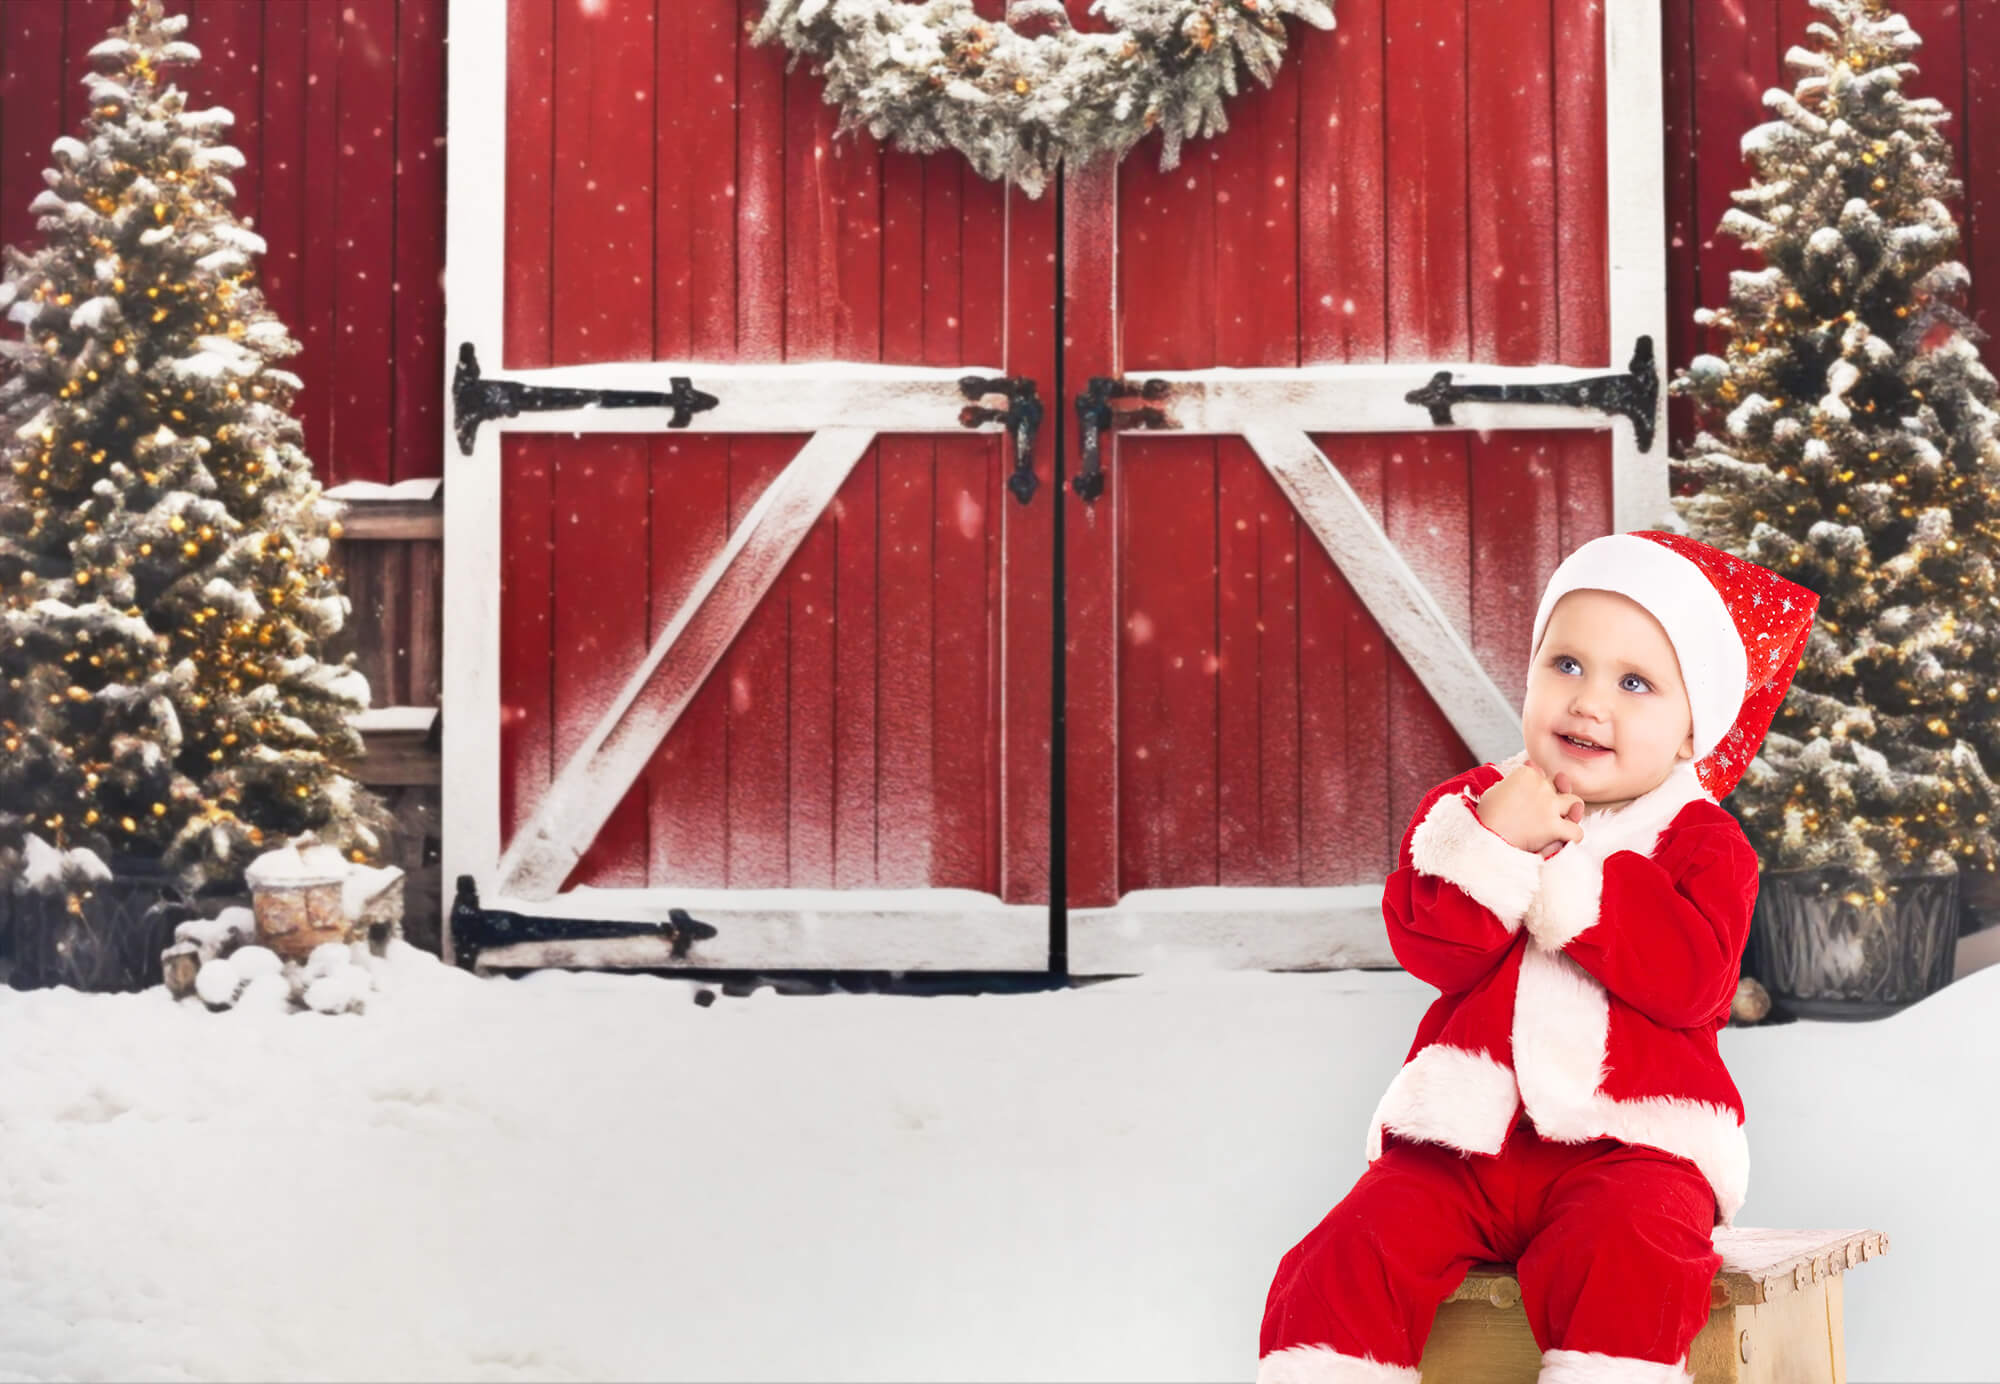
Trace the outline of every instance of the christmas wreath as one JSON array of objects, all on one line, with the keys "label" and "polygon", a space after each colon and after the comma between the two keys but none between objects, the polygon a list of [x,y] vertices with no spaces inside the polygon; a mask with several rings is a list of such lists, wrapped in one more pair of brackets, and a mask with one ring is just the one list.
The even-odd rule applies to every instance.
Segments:
[{"label": "christmas wreath", "polygon": [[1082,164],[1107,151],[1119,157],[1157,126],[1163,133],[1162,169],[1175,168],[1183,140],[1226,130],[1225,99],[1236,94],[1238,60],[1268,88],[1285,52],[1287,16],[1330,30],[1335,22],[1329,0],[1094,0],[1090,12],[1103,14],[1111,32],[1077,32],[1059,0],[1014,0],[1004,23],[983,19],[968,0],[770,0],[751,42],[781,41],[792,53],[787,72],[804,56],[825,76],[825,100],[843,111],[837,134],[861,126],[916,153],[957,147],[985,179],[1007,178],[1035,198],[1062,161]]}]

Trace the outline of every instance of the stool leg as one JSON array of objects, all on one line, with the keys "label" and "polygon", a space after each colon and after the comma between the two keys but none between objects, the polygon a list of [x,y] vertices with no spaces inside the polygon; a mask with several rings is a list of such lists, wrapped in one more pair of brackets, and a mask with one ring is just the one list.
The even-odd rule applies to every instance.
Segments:
[{"label": "stool leg", "polygon": [[1685,1370],[1686,1358],[1675,1364],[1583,1351],[1555,1349],[1544,1351],[1536,1384],[1695,1384],[1694,1377]]},{"label": "stool leg", "polygon": [[1255,1384],[1421,1384],[1418,1368],[1386,1364],[1369,1358],[1346,1355],[1324,1346],[1296,1346],[1265,1355],[1259,1363]]}]

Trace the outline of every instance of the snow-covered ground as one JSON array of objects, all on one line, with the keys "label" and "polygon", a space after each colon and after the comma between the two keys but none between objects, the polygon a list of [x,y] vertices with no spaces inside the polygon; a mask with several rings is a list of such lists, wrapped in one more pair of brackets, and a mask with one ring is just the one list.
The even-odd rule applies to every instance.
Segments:
[{"label": "snow-covered ground", "polygon": [[[481,981],[405,948],[383,969],[366,1015],[216,1013],[165,996],[0,991],[0,1379],[1249,1380],[1263,1295],[1276,1260],[1360,1175],[1366,1122],[1432,992],[1400,972],[1177,975],[1031,995],[932,998],[755,994],[698,1007],[685,980],[555,972]],[[2000,1242],[2000,967],[1991,967],[1888,1021],[1727,1030],[1723,1048],[1750,1108],[1754,1170],[1742,1224],[1883,1229],[1892,1253],[1852,1270],[1845,1287],[1851,1380],[2000,1380],[2000,1339],[1990,1329],[1991,1249]]]}]

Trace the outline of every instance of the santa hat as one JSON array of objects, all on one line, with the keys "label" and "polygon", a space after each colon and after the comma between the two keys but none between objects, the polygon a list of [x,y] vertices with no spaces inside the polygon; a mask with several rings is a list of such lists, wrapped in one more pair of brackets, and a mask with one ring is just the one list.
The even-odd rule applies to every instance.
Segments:
[{"label": "santa hat", "polygon": [[1718,801],[1732,789],[1757,752],[1802,658],[1820,596],[1756,564],[1680,534],[1658,531],[1633,531],[1594,538],[1571,553],[1552,574],[1534,620],[1530,662],[1537,656],[1552,610],[1562,595],[1579,588],[1610,591],[1630,598],[1659,620],[1673,646],[1687,690],[1691,713],[1696,774],[1709,794]]}]

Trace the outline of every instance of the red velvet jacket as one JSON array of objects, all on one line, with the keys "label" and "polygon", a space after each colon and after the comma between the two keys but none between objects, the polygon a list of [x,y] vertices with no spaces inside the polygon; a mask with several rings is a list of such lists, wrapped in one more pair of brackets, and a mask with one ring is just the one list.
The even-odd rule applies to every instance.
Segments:
[{"label": "red velvet jacket", "polygon": [[1746,1196],[1749,1159],[1741,1098],[1719,1055],[1717,1035],[1727,1022],[1758,889],[1757,857],[1736,822],[1699,784],[1690,761],[1682,761],[1659,787],[1617,809],[1586,812],[1583,837],[1547,859],[1517,848],[1480,822],[1472,807],[1481,794],[1527,758],[1525,753],[1474,768],[1436,787],[1418,807],[1384,891],[1383,908],[1392,950],[1406,970],[1443,992],[1423,1018],[1405,1063],[1380,1102],[1368,1135],[1370,1163],[1398,1136],[1489,1155],[1499,1153],[1522,1105],[1543,1138],[1574,1143],[1605,1136],[1671,1151],[1696,1163],[1715,1192],[1718,1224],[1731,1224]]}]

